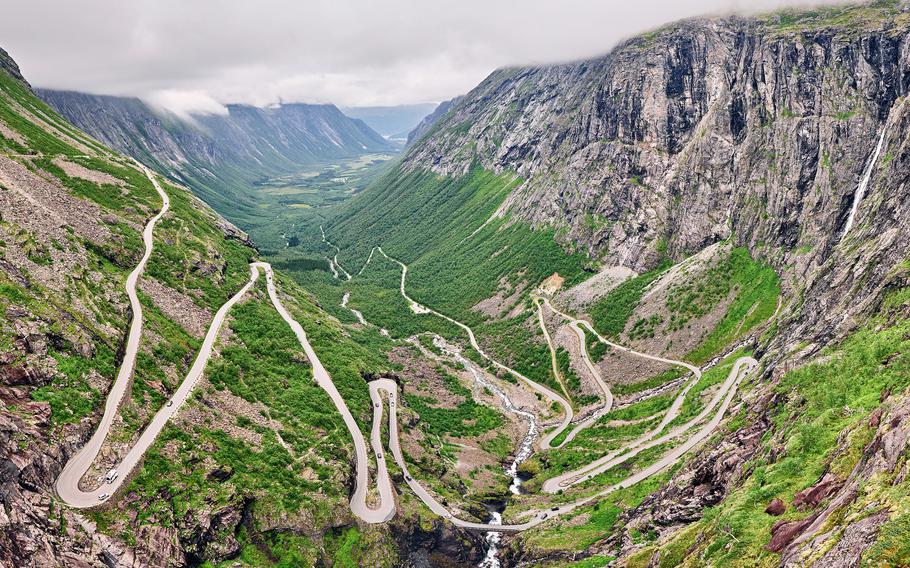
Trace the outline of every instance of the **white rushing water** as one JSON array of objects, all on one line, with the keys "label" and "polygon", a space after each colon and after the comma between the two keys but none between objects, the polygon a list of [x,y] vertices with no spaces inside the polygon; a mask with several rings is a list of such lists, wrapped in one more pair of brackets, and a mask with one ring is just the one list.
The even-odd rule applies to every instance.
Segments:
[{"label": "white rushing water", "polygon": [[[498,556],[499,545],[501,541],[502,533],[490,531],[486,533],[485,539],[488,546],[486,554],[484,558],[478,566],[480,568],[500,568],[501,566]],[[501,514],[492,510],[489,524],[501,524],[502,520]]]},{"label": "white rushing water", "polygon": [[860,182],[857,187],[854,197],[853,204],[843,231],[842,239],[848,233],[852,226],[861,200],[862,200],[867,189],[875,164],[882,149],[885,137],[886,130],[883,126],[881,134],[876,147],[864,171]]},{"label": "white rushing water", "polygon": [[364,325],[368,325],[362,312],[348,306],[349,298],[350,300],[350,292],[345,292],[342,300],[341,307],[346,308],[352,312],[360,323]]},{"label": "white rushing water", "polygon": [[[451,346],[440,336],[434,336],[433,342],[435,346],[454,359],[471,373],[476,383],[490,391],[500,399],[502,407],[507,411],[521,417],[529,423],[528,431],[520,444],[514,459],[505,472],[513,479],[508,490],[515,495],[519,495],[522,482],[518,469],[521,463],[530,457],[533,450],[533,445],[539,431],[536,416],[532,413],[517,408],[505,392],[485,378],[482,371],[472,362],[465,358],[458,349]],[[491,531],[486,534],[485,540],[488,546],[487,553],[478,568],[500,568],[500,563],[498,557],[499,544],[503,534],[499,532]],[[502,515],[496,511],[491,511],[490,524],[502,524]]]}]

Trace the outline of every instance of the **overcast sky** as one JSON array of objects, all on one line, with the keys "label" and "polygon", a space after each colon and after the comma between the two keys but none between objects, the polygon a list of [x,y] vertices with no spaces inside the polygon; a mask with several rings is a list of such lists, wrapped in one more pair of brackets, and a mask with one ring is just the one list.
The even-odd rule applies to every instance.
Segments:
[{"label": "overcast sky", "polygon": [[585,0],[305,0],[11,0],[4,3],[0,20],[0,44],[18,61],[26,77],[36,86],[118,95],[136,95],[176,110],[218,110],[223,102],[245,102],[263,106],[279,102],[330,102],[343,106],[387,105],[439,101],[468,91],[495,68],[508,65],[565,61],[604,53],[623,38],[682,17],[817,3],[804,0]]}]

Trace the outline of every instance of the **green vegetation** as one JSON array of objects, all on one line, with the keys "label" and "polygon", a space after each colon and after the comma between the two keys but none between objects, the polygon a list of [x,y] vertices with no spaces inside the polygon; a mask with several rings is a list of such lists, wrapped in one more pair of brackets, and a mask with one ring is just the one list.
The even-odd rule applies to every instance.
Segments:
[{"label": "green vegetation", "polygon": [[[271,304],[264,296],[261,301],[249,301],[234,307],[231,327],[239,342],[223,347],[220,358],[209,363],[208,375],[210,383],[217,389],[227,388],[235,395],[254,403],[260,403],[269,408],[269,415],[283,425],[282,437],[294,448],[303,451],[319,442],[330,442],[329,447],[339,451],[345,447],[348,434],[340,416],[325,391],[314,382],[301,347],[293,333]],[[340,392],[358,389],[361,394],[349,402],[355,410],[366,411],[369,406],[365,383],[351,384],[342,377],[334,377]],[[264,289],[264,280],[260,279],[257,288]]]},{"label": "green vegetation", "polygon": [[[374,325],[387,329],[393,337],[401,338],[425,332],[434,332],[447,337],[462,337],[464,332],[452,324],[436,316],[428,314],[415,314],[400,293],[399,287],[402,269],[399,265],[377,253],[361,276],[343,284],[343,290],[350,291],[349,306],[362,312],[367,320]],[[350,321],[354,318],[347,309],[346,320]],[[342,301],[338,296],[336,305]]]},{"label": "green vegetation", "polygon": [[84,159],[79,160],[95,171],[115,171],[119,179],[129,179],[134,185],[130,186],[131,200],[125,200],[120,186],[111,184],[100,184],[77,177],[70,176],[48,156],[38,157],[31,162],[44,171],[53,175],[58,179],[77,196],[90,200],[107,209],[118,211],[122,211],[139,206],[157,210],[160,206],[160,198],[147,177],[140,173],[123,168],[113,168],[109,166],[102,166],[103,162],[97,159],[88,160]]},{"label": "green vegetation", "polygon": [[751,352],[739,350],[733,353],[703,373],[702,378],[689,391],[677,417],[669,423],[668,429],[683,424],[696,417],[707,405],[708,399],[706,391],[711,388],[722,383],[727,379],[736,359],[743,356],[751,356]]},{"label": "green vegetation", "polygon": [[[561,449],[548,452],[540,457],[545,473],[542,477],[551,477],[580,467],[620,447],[622,443],[637,437],[656,426],[662,417],[658,415],[665,411],[672,403],[676,393],[668,393],[652,397],[618,410],[614,410],[606,414],[590,427],[579,432],[571,442]],[[636,421],[650,417],[654,418],[627,425],[608,427],[607,423],[612,420]],[[561,436],[553,442],[557,444],[562,440]]]},{"label": "green vegetation", "polygon": [[170,197],[170,211],[156,225],[155,238],[159,245],[155,247],[147,265],[145,274],[185,294],[199,304],[213,311],[217,310],[228,298],[239,290],[249,279],[249,264],[254,251],[238,240],[228,238],[216,227],[214,215],[199,206],[199,201],[187,193],[167,184],[164,189]]},{"label": "green vegetation", "polygon": [[[779,278],[770,266],[752,260],[747,250],[743,248],[735,248],[725,261],[713,269],[710,279],[721,284],[710,286],[715,298],[725,296],[724,290],[732,291],[735,297],[721,320],[696,349],[687,355],[687,360],[697,364],[703,363],[752,329],[757,325],[768,320],[776,311],[780,290]],[[701,298],[692,300],[693,305],[699,303]]]},{"label": "green vegetation", "polygon": [[629,339],[634,340],[650,338],[654,338],[657,327],[663,322],[663,317],[658,314],[654,314],[646,318],[639,318],[632,327],[628,334]]},{"label": "green vegetation", "polygon": [[453,408],[437,407],[438,402],[431,397],[419,396],[405,392],[405,399],[409,407],[417,413],[425,424],[425,428],[429,433],[440,436],[447,435],[456,437],[479,436],[503,425],[503,419],[500,413],[484,405],[476,403],[472,398],[468,398]]},{"label": "green vegetation", "polygon": [[622,527],[616,523],[623,511],[636,507],[650,494],[666,483],[675,469],[651,477],[627,489],[616,491],[592,504],[578,508],[573,513],[551,523],[542,525],[520,535],[521,542],[519,546],[546,551],[550,550],[564,552],[582,551],[603,540]]},{"label": "green vegetation", "polygon": [[[811,486],[827,471],[833,471],[843,479],[858,461],[868,440],[868,414],[878,406],[883,392],[903,393],[910,384],[910,325],[902,315],[910,303],[910,294],[904,289],[890,297],[879,316],[838,346],[827,350],[824,361],[786,373],[776,390],[784,397],[775,411],[775,437],[784,441],[785,452],[771,451],[771,440],[765,441],[750,477],[720,504],[706,511],[704,519],[676,536],[667,547],[677,551],[676,559],[686,558],[688,563],[736,566],[750,566],[774,562],[776,555],[763,549],[769,539],[771,526],[778,518],[765,514],[764,509],[775,496],[789,503],[796,492]],[[864,565],[892,565],[888,559],[902,558],[900,544],[906,532],[906,521],[899,517],[882,529],[878,542],[865,552]],[[878,508],[890,506],[902,511],[907,491],[905,483],[890,489],[886,479],[870,479],[855,503],[839,516],[862,510],[872,500],[876,500]],[[802,513],[789,511],[786,518],[802,518]]]},{"label": "green vegetation", "polygon": [[894,0],[880,0],[864,4],[840,6],[820,6],[809,10],[803,9],[788,9],[780,10],[764,17],[765,24],[773,31],[780,33],[791,33],[804,34],[828,28],[839,28],[852,31],[869,30],[879,30],[883,24],[893,20],[901,14],[899,4]]},{"label": "green vegetation", "polygon": [[659,277],[664,271],[670,267],[670,262],[665,260],[656,268],[623,282],[591,306],[589,311],[592,317],[595,329],[603,336],[609,338],[616,338],[622,333],[641,298],[646,287]]},{"label": "green vegetation", "polygon": [[[220,209],[243,226],[261,248],[262,254],[275,263],[311,258],[312,245],[319,242],[318,226],[327,207],[337,205],[356,195],[386,172],[393,162],[395,155],[388,153],[376,153],[340,159],[332,162],[300,166],[290,173],[264,179],[254,179],[245,172],[239,172],[232,185],[256,201],[256,206],[238,211],[227,202]],[[308,229],[315,229],[316,242],[306,243],[315,237]]]},{"label": "green vegetation", "polygon": [[611,389],[614,394],[618,396],[633,394],[647,390],[667,383],[677,379],[687,372],[683,367],[673,367],[669,369],[651,377],[637,382],[624,384],[620,383],[611,385]]},{"label": "green vegetation", "polygon": [[[486,349],[538,382],[556,386],[550,371],[548,348],[526,325],[527,314],[505,320],[493,320],[470,308],[499,290],[503,280],[513,287],[522,282],[536,284],[557,270],[570,284],[583,280],[585,258],[579,254],[566,254],[554,240],[554,231],[534,231],[525,225],[502,219],[486,221],[520,180],[510,175],[498,175],[478,169],[461,178],[445,178],[426,172],[391,171],[378,183],[339,208],[336,215],[325,226],[329,238],[343,250],[339,259],[349,272],[358,273],[373,247],[380,244],[388,254],[410,264],[407,286],[409,294],[419,302],[441,310],[472,326]],[[351,291],[350,306],[361,311],[370,322],[389,330],[394,337],[402,337],[429,330],[463,340],[465,333],[438,317],[413,314],[399,293],[400,267],[376,254],[362,275],[349,282],[333,280],[321,270],[295,271],[290,274],[319,298],[320,304],[343,321],[354,322],[352,314],[338,307],[344,291]],[[334,250],[323,245],[316,226],[312,235],[302,235],[299,254],[312,254],[303,266],[316,267],[315,259],[334,255]],[[519,301],[527,300],[527,291]]]},{"label": "green vegetation", "polygon": [[562,391],[558,381],[553,374],[550,351],[534,317],[534,321],[529,325],[527,314],[513,318],[487,322],[474,328],[476,333],[491,347],[490,351],[492,356],[522,373],[530,379],[547,386],[556,392]]},{"label": "green vegetation", "polygon": [[553,231],[535,231],[524,225],[490,217],[505,198],[522,181],[514,176],[475,169],[467,175],[457,178],[445,178],[426,172],[394,172],[341,208],[326,230],[344,253],[340,259],[348,265],[360,267],[374,245],[381,245],[388,254],[410,264],[408,291],[416,300],[431,306],[438,306],[478,323],[485,318],[470,311],[471,307],[497,290],[501,279],[516,283],[516,275],[535,285],[555,271],[567,278],[567,285],[582,279],[585,260],[581,254],[568,255],[555,243]]},{"label": "green vegetation", "polygon": [[[431,396],[422,396],[407,392],[403,393],[408,406],[417,413],[427,432],[437,436],[449,435],[455,437],[478,436],[502,426],[504,421],[499,412],[475,401],[470,390],[464,387],[457,377],[451,375],[442,368],[438,368],[447,390],[462,400],[453,408],[436,406],[439,402]],[[495,438],[491,441],[495,447],[497,443]],[[507,437],[505,443],[510,443]]]},{"label": "green vegetation", "polygon": [[50,385],[38,388],[31,394],[34,400],[50,402],[52,412],[52,421],[56,424],[76,423],[93,411],[102,400],[101,395],[96,389],[90,387],[87,380],[89,373],[96,372],[105,377],[113,377],[116,372],[113,352],[102,346],[91,359],[75,355],[51,353],[58,361],[58,371],[64,376]]},{"label": "green vegetation", "polygon": [[910,514],[904,513],[891,521],[882,528],[874,545],[869,548],[863,555],[862,562],[862,567],[898,566],[905,562],[910,556]]},{"label": "green vegetation", "polygon": [[570,401],[580,405],[598,400],[597,396],[591,397],[580,394],[581,382],[580,378],[572,367],[570,359],[570,353],[562,347],[557,347],[556,352],[556,359],[559,370],[569,392]]},{"label": "green vegetation", "polygon": [[[232,332],[208,368],[209,385],[203,384],[176,421],[165,429],[130,482],[131,500],[123,507],[88,513],[101,530],[134,545],[142,523],[185,528],[197,514],[243,511],[251,517],[236,534],[243,548],[237,561],[247,566],[311,566],[320,558],[345,566],[361,565],[363,550],[377,551],[376,543],[350,532],[323,550],[309,536],[258,528],[299,514],[317,527],[332,527],[341,511],[347,511],[346,476],[351,453],[348,431],[324,391],[313,380],[296,338],[265,297],[263,278],[248,301],[235,307],[227,324]],[[91,240],[72,226],[48,238],[16,223],[12,211],[0,214],[0,251],[15,247],[36,264],[52,267],[60,252],[75,254],[80,261],[67,265],[62,287],[43,287],[41,278],[16,261],[0,272],[0,350],[14,357],[3,362],[33,370],[32,359],[47,373],[46,385],[31,391],[33,400],[49,402],[53,427],[39,444],[56,443],[68,431],[61,427],[99,415],[104,393],[117,374],[117,352],[129,323],[123,283],[144,250],[139,229],[161,205],[159,196],[143,172],[72,127],[5,73],[0,71],[0,120],[22,137],[0,139],[0,149],[41,177],[65,187],[71,194],[99,205],[104,215],[93,220],[113,237]],[[238,238],[226,237],[215,214],[184,190],[166,184],[172,209],[155,227],[155,249],[141,282],[154,279],[213,311],[249,279],[248,263],[256,252]],[[128,440],[171,393],[193,360],[200,342],[156,306],[152,298],[140,291],[145,331],[129,395],[120,409],[123,420],[110,435],[116,441]],[[390,344],[374,331],[344,330],[316,306],[313,298],[279,276],[287,307],[297,316],[358,421],[369,420],[369,399],[363,376],[391,368],[383,353]],[[36,353],[27,355],[15,342],[18,336],[7,317],[38,330]],[[101,185],[68,173],[59,158],[117,179]],[[210,404],[231,404],[237,415],[226,416],[209,408]]]},{"label": "green vegetation", "polygon": [[610,349],[608,345],[602,342],[590,331],[586,328],[582,327],[587,345],[588,354],[591,360],[596,363],[601,361]]},{"label": "green vegetation", "polygon": [[505,460],[512,452],[515,446],[512,440],[507,436],[500,432],[494,437],[480,442],[480,447],[484,450],[496,456],[502,460]]},{"label": "green vegetation", "polygon": [[[165,526],[202,507],[226,506],[241,496],[256,497],[254,515],[293,514],[306,508],[317,522],[324,522],[333,507],[325,508],[326,502],[342,504],[347,500],[337,476],[338,466],[350,462],[349,432],[323,389],[315,383],[299,343],[264,294],[264,278],[260,280],[250,299],[232,309],[231,341],[222,346],[219,357],[209,362],[207,377],[212,386],[207,397],[217,397],[219,391],[226,391],[260,409],[261,416],[240,414],[233,422],[262,440],[258,447],[205,420],[203,425],[167,428],[147,455],[143,468],[130,487],[143,497],[133,504],[141,519],[153,516]],[[323,359],[341,393],[348,397],[354,416],[363,417],[370,411],[366,386],[360,376],[343,367],[336,372],[337,348]],[[302,558],[310,558],[310,545],[282,532],[268,536],[274,549],[269,555],[280,565],[292,566]],[[316,307],[308,305],[291,283],[286,301],[307,328],[325,327],[312,322]],[[204,455],[214,460],[219,471],[229,472],[231,484],[222,484],[206,475],[208,468],[200,459]],[[324,343],[331,334],[335,343],[342,342],[334,329],[312,334],[312,341]],[[343,348],[352,350],[354,364],[360,364],[360,352],[348,339]],[[264,417],[281,425],[277,431],[259,424]],[[169,456],[176,451],[178,460],[165,456],[165,447]],[[244,553],[254,559],[255,548]],[[204,405],[193,403],[204,413]]]}]

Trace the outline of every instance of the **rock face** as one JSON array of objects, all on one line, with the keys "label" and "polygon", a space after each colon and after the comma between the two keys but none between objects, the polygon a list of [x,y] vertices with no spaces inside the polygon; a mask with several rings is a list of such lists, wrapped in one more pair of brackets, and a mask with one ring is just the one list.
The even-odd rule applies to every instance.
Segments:
[{"label": "rock face", "polygon": [[[625,42],[606,56],[577,63],[497,70],[453,108],[406,156],[403,166],[452,176],[463,174],[475,164],[496,171],[515,171],[526,179],[500,210],[537,226],[557,226],[570,246],[578,245],[607,264],[624,264],[637,271],[654,266],[664,251],[677,260],[729,237],[789,276],[789,289],[804,289],[806,300],[800,326],[807,333],[828,338],[853,322],[842,313],[859,313],[874,303],[892,267],[907,256],[910,240],[904,212],[910,155],[906,150],[910,107],[904,102],[910,83],[910,15],[897,2],[865,7],[800,16],[795,23],[778,17],[759,19],[729,18],[685,21]],[[843,235],[860,179],[882,135],[882,148],[849,235]]]},{"label": "rock face", "polygon": [[406,145],[411,146],[430,131],[433,126],[438,123],[447,112],[461,101],[465,97],[459,96],[446,101],[441,102],[429,115],[425,116],[415,128],[408,133]]},{"label": "rock face", "polygon": [[[886,476],[896,485],[907,481],[908,467],[905,459],[907,448],[910,443],[910,394],[883,403],[882,419],[876,426],[871,441],[864,447],[859,461],[845,481],[835,481],[832,475],[827,474],[815,485],[805,491],[804,502],[815,501],[811,505],[814,510],[801,525],[791,530],[792,538],[775,540],[776,534],[772,535],[771,544],[784,543],[778,549],[782,554],[782,566],[801,566],[803,558],[822,550],[827,550],[825,531],[820,530],[832,516],[862,495],[863,485],[870,479]],[[892,511],[880,506],[868,514],[844,524],[844,536],[833,549],[827,551],[818,566],[847,566],[858,565],[860,556],[869,544],[874,541],[880,526],[889,520]]]},{"label": "rock face", "polygon": [[786,506],[782,500],[778,498],[774,498],[765,509],[766,513],[773,516],[778,516],[782,514],[786,511]]},{"label": "rock face", "polygon": [[0,48],[0,69],[6,71],[9,75],[27,85],[27,83],[22,75],[17,63],[13,59],[6,51]]},{"label": "rock face", "polygon": [[[90,514],[65,507],[54,496],[54,484],[65,463],[83,446],[93,431],[104,408],[103,397],[111,385],[130,314],[122,282],[142,254],[140,230],[159,203],[157,194],[151,202],[134,180],[143,172],[123,169],[128,160],[98,146],[35,99],[13,61],[0,50],[0,102],[5,120],[0,120],[0,137],[16,151],[0,153],[0,346],[0,567],[172,567],[188,565],[189,540],[172,528],[137,522],[125,540],[97,528]],[[170,186],[171,197],[192,202],[180,212],[168,212],[168,220],[192,224],[199,234],[181,234],[212,258],[221,259],[229,246],[246,254],[246,236],[184,190]],[[155,280],[152,301],[169,298],[175,310],[205,312],[187,296]],[[231,541],[215,531],[228,532],[214,520],[208,525],[199,522],[198,550],[206,552]],[[82,179],[85,193],[78,195],[62,182],[69,175]],[[92,190],[102,185],[117,188],[113,195],[101,200]],[[162,278],[189,258],[159,266]],[[81,151],[92,155],[82,166],[71,160]],[[222,263],[217,277],[230,276]],[[239,523],[239,518],[222,517],[218,521]],[[159,225],[155,238],[168,239]],[[180,327],[180,313],[169,322]],[[246,263],[238,269],[248,275]]]}]

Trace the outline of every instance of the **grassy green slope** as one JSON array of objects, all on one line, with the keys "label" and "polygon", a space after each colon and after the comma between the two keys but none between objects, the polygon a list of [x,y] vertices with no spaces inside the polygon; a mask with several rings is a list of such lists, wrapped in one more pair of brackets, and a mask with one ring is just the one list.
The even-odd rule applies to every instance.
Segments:
[{"label": "grassy green slope", "polygon": [[[776,435],[765,437],[758,455],[750,464],[751,474],[720,504],[706,511],[704,518],[679,533],[662,547],[659,566],[774,566],[779,562],[779,555],[763,549],[769,540],[771,526],[782,518],[790,520],[806,518],[811,511],[802,511],[789,507],[783,517],[774,517],[763,511],[772,499],[779,498],[789,505],[796,493],[813,485],[827,471],[844,480],[860,461],[875,431],[869,420],[870,413],[880,406],[884,393],[904,393],[910,383],[910,341],[908,337],[910,325],[903,316],[910,302],[906,289],[891,296],[878,316],[842,343],[829,349],[822,361],[787,373],[776,387],[780,400],[772,412]],[[862,566],[901,566],[906,560],[910,489],[908,481],[885,474],[864,481],[857,500],[835,514],[833,522],[855,521],[873,511],[888,510],[890,519],[879,533],[876,542],[862,554]],[[654,550],[653,545],[637,555],[631,565],[646,565]]]},{"label": "grassy green slope", "polygon": [[457,313],[466,311],[478,301],[489,296],[498,288],[500,278],[515,280],[518,273],[523,272],[521,278],[535,285],[555,271],[567,277],[570,283],[582,279],[586,259],[581,255],[567,255],[555,241],[552,230],[536,231],[521,223],[510,223],[508,219],[494,219],[475,234],[471,235],[488,220],[509,193],[522,182],[518,177],[475,169],[467,175],[457,178],[442,177],[428,172],[406,172],[396,170],[352,201],[327,225],[327,231],[344,253],[339,259],[351,266],[360,266],[373,246],[381,245],[385,251],[410,265],[409,289],[417,300],[433,306],[443,306]]},{"label": "grassy green slope", "polygon": [[[232,332],[208,367],[207,378],[181,415],[196,416],[197,422],[181,420],[165,428],[129,486],[130,497],[92,516],[100,530],[133,545],[143,538],[145,523],[173,528],[197,560],[223,560],[234,528],[225,523],[210,549],[192,548],[207,513],[249,511],[251,521],[235,534],[250,565],[310,563],[328,554],[356,566],[366,546],[394,559],[394,547],[360,539],[356,527],[331,550],[314,540],[319,533],[348,520],[347,491],[351,446],[347,430],[324,391],[313,382],[307,361],[291,330],[272,308],[261,281],[248,300],[234,308],[225,326]],[[0,135],[0,153],[47,181],[56,191],[97,206],[97,223],[110,231],[110,238],[90,238],[65,225],[54,238],[18,214],[0,210],[0,351],[5,371],[21,367],[34,373],[35,384],[27,384],[29,399],[50,405],[51,421],[40,439],[21,439],[22,446],[46,453],[72,439],[74,428],[86,434],[103,407],[105,394],[117,371],[119,349],[129,322],[124,281],[143,253],[141,229],[161,205],[159,196],[141,170],[68,124],[20,83],[0,70],[0,118],[8,135]],[[215,213],[184,189],[162,181],[172,205],[154,229],[155,249],[141,281],[155,280],[201,310],[215,311],[249,279],[249,264],[257,252],[239,240],[224,236]],[[363,375],[390,371],[385,338],[370,330],[344,330],[318,307],[313,297],[278,273],[279,287],[292,314],[298,318],[361,426],[368,430],[371,406]],[[200,340],[160,308],[140,286],[145,331],[130,391],[112,438],[127,443],[179,383],[195,357]],[[47,352],[26,353],[17,328],[25,323],[49,338]],[[56,162],[62,159],[117,179],[117,185],[69,176]],[[71,256],[79,259],[74,270],[59,270],[62,286],[45,274]],[[222,397],[243,402],[226,414],[211,410],[210,404]],[[0,414],[29,415],[16,399],[0,407]],[[30,186],[0,186],[1,192],[30,192]],[[302,518],[314,538],[294,534]],[[69,211],[55,211],[64,219]]]},{"label": "grassy green slope", "polygon": [[[470,308],[505,285],[509,289],[525,284],[519,303],[529,310],[528,292],[554,272],[559,272],[570,284],[584,280],[587,259],[581,254],[567,254],[555,240],[554,230],[537,230],[509,219],[490,219],[507,195],[521,183],[521,179],[511,174],[497,174],[477,168],[462,177],[450,178],[423,171],[406,172],[397,168],[341,208],[325,226],[330,239],[343,250],[338,258],[349,271],[357,273],[374,246],[380,245],[390,255],[409,264],[407,292],[418,301],[472,325],[480,338],[495,354],[542,383],[556,384],[549,372],[548,351],[536,327],[526,326],[527,313],[511,319],[495,320]],[[358,279],[342,285],[352,292],[351,305],[362,310],[368,319],[377,318],[379,324],[408,334],[423,330],[448,331],[438,318],[410,315],[405,304],[396,298],[398,283],[395,266],[374,257],[364,276],[374,285],[370,293],[358,293]],[[301,272],[294,275],[308,286],[319,277]],[[339,298],[326,286],[323,290],[332,303]],[[323,247],[322,253],[331,256],[335,252]],[[447,335],[460,335],[457,329]],[[402,320],[395,327],[392,319]]]}]

